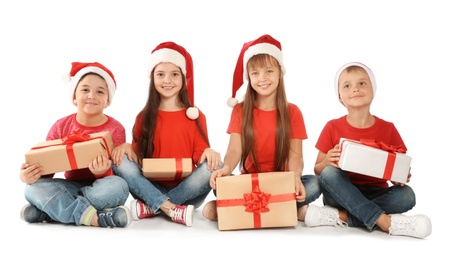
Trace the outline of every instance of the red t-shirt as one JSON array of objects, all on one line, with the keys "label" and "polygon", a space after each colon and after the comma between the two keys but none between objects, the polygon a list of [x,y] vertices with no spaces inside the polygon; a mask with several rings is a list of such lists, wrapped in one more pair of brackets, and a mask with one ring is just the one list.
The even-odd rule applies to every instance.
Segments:
[{"label": "red t-shirt", "polygon": [[[125,129],[121,123],[115,119],[107,115],[108,120],[102,125],[93,127],[85,126],[77,122],[75,113],[68,116],[62,118],[56,121],[49,131],[46,140],[50,140],[61,139],[66,137],[71,134],[77,129],[79,129],[81,134],[89,134],[101,132],[108,131],[110,132],[113,143],[115,147],[125,142],[126,140]],[[104,174],[99,175],[95,175],[87,168],[82,169],[66,171],[64,174],[65,178],[69,180],[92,180],[100,178],[107,176],[113,175],[111,168],[107,170]],[[48,177],[52,177],[55,175],[48,175]]]},{"label": "red t-shirt", "polygon": [[[270,172],[275,171],[275,154],[276,134],[277,110],[267,111],[254,107],[253,112],[254,145],[255,153],[261,172]],[[294,104],[289,103],[290,129],[290,139],[306,139],[307,135],[302,113],[298,107]],[[227,131],[228,134],[234,133],[241,134],[242,128],[242,121],[243,115],[242,104],[238,104],[233,109],[229,125]],[[245,165],[249,172],[257,172],[250,157],[245,160]]]},{"label": "red t-shirt", "polygon": [[[345,116],[340,118],[328,121],[321,133],[316,144],[316,148],[325,154],[337,144],[339,144],[340,138],[346,138],[356,140],[366,139],[379,141],[396,146],[400,146],[406,150],[407,149],[399,133],[393,123],[384,120],[377,117],[375,117],[375,123],[371,127],[365,128],[356,128],[348,124]],[[383,187],[388,187],[387,181],[377,178],[349,172],[347,172],[353,184],[360,185],[365,185]]]},{"label": "red t-shirt", "polygon": [[[186,109],[178,111],[158,111],[157,120],[154,138],[153,140],[154,150],[152,158],[192,158],[193,165],[193,169],[195,169],[197,163],[206,148],[209,148],[208,142],[202,137],[199,130],[198,130],[196,121],[189,119],[186,115]],[[141,130],[142,126],[141,119],[142,115],[140,112],[135,119],[134,135],[138,140],[141,136]],[[207,137],[207,128],[205,115],[200,110],[198,120]],[[172,186],[180,183],[180,181],[164,181],[163,184]],[[134,139],[132,145],[135,152],[137,153],[137,148]]]}]

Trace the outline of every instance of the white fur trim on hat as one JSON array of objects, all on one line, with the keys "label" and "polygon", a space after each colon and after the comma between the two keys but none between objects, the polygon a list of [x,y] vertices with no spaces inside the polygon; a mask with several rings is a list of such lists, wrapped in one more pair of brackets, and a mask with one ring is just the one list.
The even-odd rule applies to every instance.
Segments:
[{"label": "white fur trim on hat", "polygon": [[80,69],[71,79],[69,74],[70,82],[70,87],[71,89],[70,94],[70,98],[73,102],[73,95],[80,80],[85,74],[90,73],[95,73],[101,76],[105,81],[107,85],[109,94],[109,103],[111,104],[116,89],[116,85],[114,81],[110,75],[107,72],[100,68],[95,66],[89,66],[81,69]]},{"label": "white fur trim on hat", "polygon": [[156,66],[160,63],[165,62],[169,62],[174,64],[179,67],[184,75],[186,75],[186,59],[182,54],[175,50],[168,48],[163,48],[153,52],[150,57],[149,72],[149,76],[150,76],[155,66]]},{"label": "white fur trim on hat", "polygon": [[245,52],[244,54],[243,61],[244,76],[246,80],[248,80],[247,69],[247,64],[250,58],[256,55],[261,54],[268,54],[274,57],[278,62],[281,68],[283,75],[285,75],[286,71],[283,60],[283,55],[280,49],[276,46],[272,44],[268,43],[260,43],[249,47]]},{"label": "white fur trim on hat", "polygon": [[374,97],[377,89],[377,87],[375,77],[373,73],[370,68],[369,68],[365,65],[359,62],[350,62],[341,67],[337,72],[335,76],[334,85],[336,94],[339,99],[339,80],[340,76],[345,69],[352,66],[356,66],[360,67],[365,70],[368,75],[372,85],[373,95]]}]

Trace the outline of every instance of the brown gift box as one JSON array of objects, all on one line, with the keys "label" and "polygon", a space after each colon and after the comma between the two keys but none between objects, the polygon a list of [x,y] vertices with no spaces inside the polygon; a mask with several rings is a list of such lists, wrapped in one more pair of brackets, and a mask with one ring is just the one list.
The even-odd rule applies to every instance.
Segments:
[{"label": "brown gift box", "polygon": [[142,163],[142,167],[143,175],[147,178],[151,180],[160,181],[165,181],[180,180],[186,177],[191,174],[192,170],[192,158],[144,158]]},{"label": "brown gift box", "polygon": [[219,230],[256,229],[261,228],[284,227],[294,227],[298,224],[295,188],[294,172],[264,172],[266,173],[246,174],[216,178],[217,192],[216,201],[217,205],[218,221],[218,226]]},{"label": "brown gift box", "polygon": [[106,131],[102,132],[82,135],[76,132],[62,139],[57,139],[39,143],[25,153],[25,160],[27,164],[33,164],[37,163],[43,166],[45,174],[51,174],[64,171],[78,169],[87,168],[94,158],[100,153],[105,153],[109,158],[114,146],[110,133]]}]

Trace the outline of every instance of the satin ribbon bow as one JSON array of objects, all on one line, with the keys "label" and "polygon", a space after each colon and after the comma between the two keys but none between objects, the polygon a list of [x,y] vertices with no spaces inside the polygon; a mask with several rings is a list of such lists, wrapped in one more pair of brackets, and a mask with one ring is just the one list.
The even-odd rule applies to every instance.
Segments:
[{"label": "satin ribbon bow", "polygon": [[271,210],[268,207],[269,201],[271,194],[264,193],[260,191],[259,187],[258,186],[249,194],[244,194],[245,204],[246,208],[245,211],[248,212],[267,212]]},{"label": "satin ribbon bow", "polygon": [[390,152],[406,153],[406,151],[404,147],[400,145],[396,146],[387,144],[381,141],[377,141],[368,139],[361,139],[360,142],[362,144],[372,147],[381,149],[385,151]]},{"label": "satin ribbon bow", "polygon": [[62,143],[66,145],[71,144],[78,142],[81,142],[89,140],[90,136],[89,134],[81,134],[81,133],[80,129],[77,129],[73,131],[73,133],[62,139]]}]

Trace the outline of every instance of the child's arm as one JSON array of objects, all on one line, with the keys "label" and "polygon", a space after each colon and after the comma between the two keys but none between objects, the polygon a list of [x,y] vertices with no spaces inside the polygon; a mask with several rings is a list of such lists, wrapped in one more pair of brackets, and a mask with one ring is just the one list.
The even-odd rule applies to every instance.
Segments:
[{"label": "child's arm", "polygon": [[325,167],[329,166],[333,166],[338,168],[340,167],[336,164],[339,160],[340,156],[339,146],[337,143],[334,148],[330,149],[326,154],[320,151],[319,151],[314,168],[314,171],[317,176],[320,176],[321,172],[323,171]]},{"label": "child's arm", "polygon": [[241,135],[236,133],[231,133],[229,143],[226,154],[224,158],[224,163],[222,168],[218,170],[213,172],[210,179],[210,186],[214,189],[216,189],[216,178],[224,176],[230,176],[233,171],[236,167],[239,162],[242,153],[241,144]]},{"label": "child's arm", "polygon": [[288,161],[289,171],[293,171],[295,176],[295,190],[297,197],[297,202],[303,202],[306,198],[306,191],[304,186],[301,180],[303,168],[304,168],[304,164],[302,150],[302,139],[290,139],[290,146],[291,148],[289,153],[289,157]]},{"label": "child's arm", "polygon": [[206,158],[207,162],[208,170],[212,171],[217,170],[217,169],[221,164],[221,157],[220,153],[219,153],[214,150],[210,148],[206,148],[200,158],[198,164],[202,163]]}]

